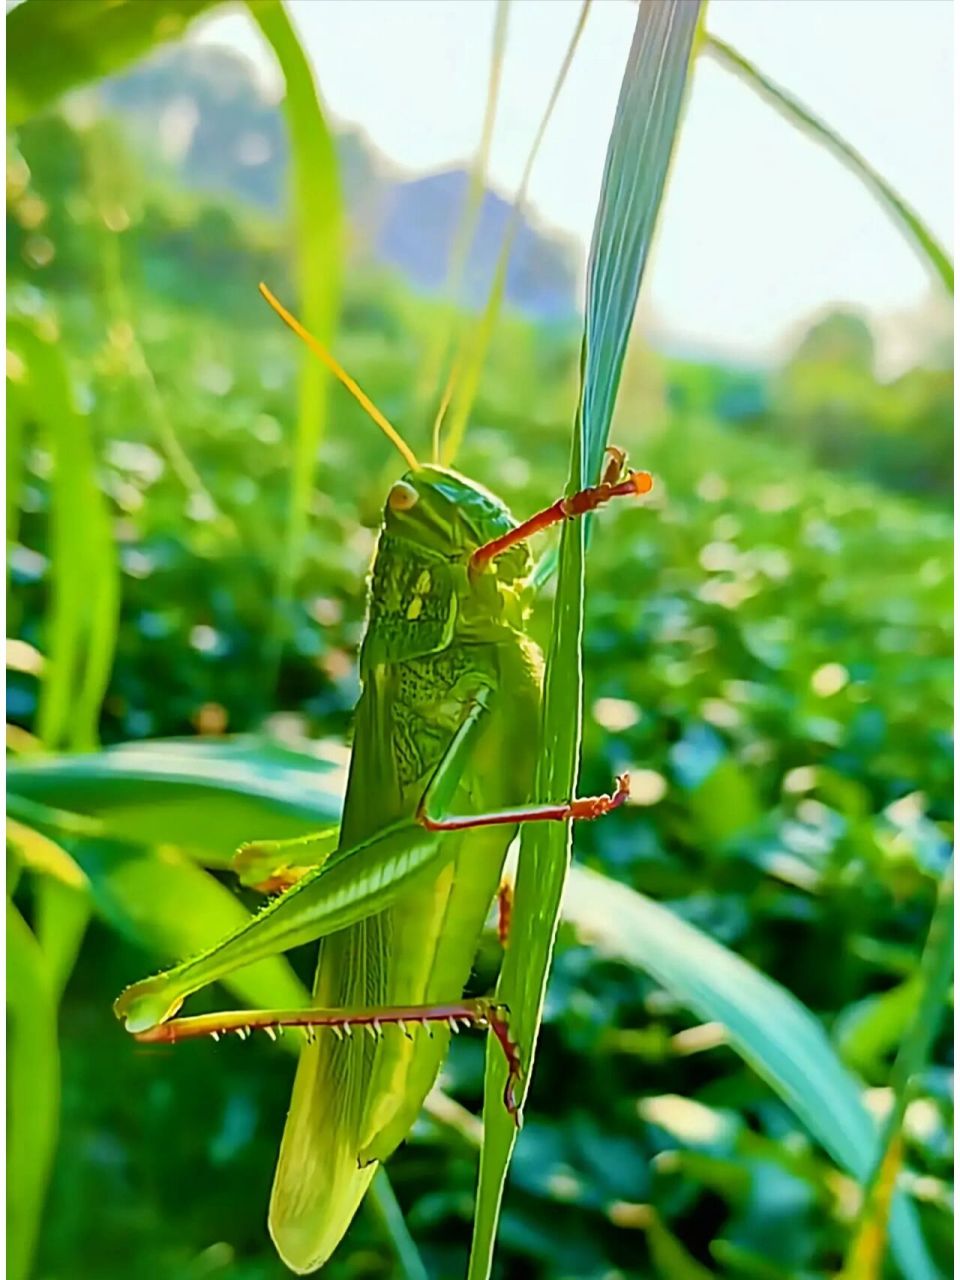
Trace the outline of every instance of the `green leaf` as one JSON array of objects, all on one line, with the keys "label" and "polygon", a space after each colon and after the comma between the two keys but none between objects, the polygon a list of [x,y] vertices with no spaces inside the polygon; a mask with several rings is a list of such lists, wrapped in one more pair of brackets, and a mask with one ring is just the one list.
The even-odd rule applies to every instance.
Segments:
[{"label": "green leaf", "polygon": [[[812,1014],[791,994],[736,955],[660,905],[595,872],[577,867],[571,870],[563,913],[599,951],[643,969],[684,1005],[705,1020],[723,1023],[731,1046],[767,1082],[838,1164],[862,1181],[872,1168],[879,1146],[876,1127],[861,1098],[861,1087],[841,1064],[824,1031]],[[912,1207],[902,1198],[896,1202],[893,1214],[893,1250],[904,1275],[911,1280],[936,1280],[937,1273],[929,1257]]]},{"label": "green leaf", "polygon": [[6,824],[6,838],[8,847],[13,849],[22,865],[38,875],[53,879],[65,886],[83,892],[88,886],[86,878],[74,859],[55,841],[8,816]]},{"label": "green leaf", "polygon": [[7,49],[7,125],[15,128],[72,88],[117,71],[158,44],[181,36],[192,20],[215,5],[217,0],[85,0],[25,0],[6,17]]},{"label": "green leaf", "polygon": [[[97,835],[62,835],[65,815],[28,801],[31,823],[45,834],[56,834],[88,879],[93,902],[100,916],[123,936],[148,951],[161,963],[175,962],[205,950],[246,923],[250,916],[236,896],[173,846],[154,848]],[[222,983],[250,1007],[297,1007],[308,1002],[308,996],[285,958],[279,955],[238,970]],[[140,836],[147,843],[153,834],[145,825]]]},{"label": "green leaf", "polygon": [[[299,307],[301,323],[324,344],[329,344],[339,309],[343,255],[343,213],[337,156],[332,135],[322,108],[311,67],[281,0],[248,0],[248,10],[275,54],[285,81],[286,93],[283,105],[290,139],[294,235],[298,255]],[[298,415],[294,445],[285,552],[278,566],[273,650],[269,666],[275,670],[284,639],[283,628],[305,545],[310,504],[313,493],[317,454],[328,415],[328,374],[315,358],[305,352],[300,374]]]},{"label": "green leaf", "polygon": [[[628,336],[670,160],[700,6],[678,0],[640,6],[608,150],[589,264],[581,401],[573,441],[569,493],[595,479],[605,449]],[[570,825],[530,824],[522,835],[511,933],[497,994],[511,1008],[511,1029],[530,1079],[571,847]],[[542,740],[545,744],[533,791],[540,800],[564,799],[573,794],[580,747],[582,712],[581,642],[584,592],[584,522],[567,521],[561,534],[558,581],[545,683]],[[502,1102],[507,1073],[501,1057],[488,1044],[484,1112],[484,1134],[469,1274],[471,1280],[484,1280],[489,1275],[506,1173],[517,1131]]]},{"label": "green leaf", "polygon": [[[6,540],[8,549],[16,539],[20,520],[20,495],[23,481],[24,455],[25,397],[19,379],[12,378],[8,369],[7,388],[7,409],[5,450],[7,485],[6,490]],[[8,580],[10,570],[8,558],[7,570]]]},{"label": "green leaf", "polygon": [[911,1020],[922,986],[918,977],[911,978],[883,993],[869,996],[846,1008],[837,1018],[833,1028],[833,1038],[842,1059],[853,1068],[869,1078],[877,1073],[882,1065],[884,1056],[899,1042]]},{"label": "green leaf", "polygon": [[89,755],[28,758],[8,763],[7,792],[13,803],[24,801],[101,820],[102,833],[129,842],[179,846],[210,866],[227,866],[240,844],[251,840],[293,838],[339,818],[346,776],[342,748],[311,757],[255,737],[235,737],[216,741],[174,740],[124,746]]},{"label": "green leaf", "polygon": [[708,848],[719,849],[735,836],[748,830],[760,820],[762,813],[750,776],[731,756],[721,760],[702,782],[687,797],[688,809],[696,825],[699,837]]},{"label": "green leaf", "polygon": [[701,6],[691,0],[666,0],[644,15],[642,4],[607,153],[587,272],[587,309],[583,351],[583,382],[579,420],[580,470],[573,480],[578,488],[595,481],[605,450],[641,281],[645,270],[680,121],[681,106],[687,82],[693,38]]},{"label": "green leaf", "polygon": [[39,944],[16,908],[7,902],[7,1000],[8,1016],[7,1067],[7,1226],[8,1230],[7,1263],[12,1280],[28,1280],[57,1139],[60,1080],[56,1001],[51,988],[49,970]]},{"label": "green leaf", "polygon": [[[703,1020],[722,1022],[730,1045],[776,1092],[842,1167],[864,1179],[878,1146],[875,1125],[863,1106],[857,1081],[843,1068],[819,1023],[794,997],[739,957],[654,902],[589,870],[573,866],[563,901],[563,916],[601,949],[648,973]],[[337,815],[344,773],[308,756],[242,738],[209,742],[170,742],[104,752],[97,756],[51,760],[42,769],[49,797],[58,794],[57,773],[73,788],[81,776],[96,777],[98,760],[114,782],[128,761],[134,783],[152,779],[141,791],[144,802],[142,831],[150,832],[163,808],[156,795],[193,776],[190,806],[195,823],[206,830],[210,813],[218,815],[247,787],[248,813],[265,826],[285,815],[291,834],[302,834]],[[935,1277],[910,1204],[899,1202],[894,1213],[893,1245],[905,1274],[918,1280]],[[196,933],[196,943],[171,937],[160,942],[169,955],[207,945],[231,925],[224,919]],[[108,911],[125,911],[121,865],[114,885],[109,876],[100,893]],[[95,885],[99,876],[96,864],[77,850],[76,856]],[[15,804],[22,766],[14,765],[7,780]],[[942,976],[943,935],[941,931],[931,971]],[[193,884],[181,876],[176,890],[192,903]],[[140,890],[134,882],[129,895],[135,911],[139,892],[152,892],[150,877]],[[153,754],[164,764],[152,772],[146,763]],[[932,1002],[942,988],[933,983],[925,986]],[[516,940],[506,954],[525,955]],[[127,817],[133,821],[136,803],[131,798]],[[136,920],[122,926],[136,936]],[[34,766],[26,767],[27,777],[36,777]]]},{"label": "green leaf", "polygon": [[46,627],[45,662],[38,715],[38,733],[45,746],[88,750],[96,745],[99,713],[113,661],[119,612],[119,572],[106,501],[99,486],[89,417],[77,411],[61,349],[23,321],[13,320],[8,327],[8,344],[25,366],[26,374],[22,387],[25,411],[42,426],[53,460],[51,507],[51,603]]},{"label": "green leaf", "polygon": [[61,879],[43,876],[36,883],[35,925],[38,941],[46,961],[52,997],[59,1004],[65,986],[73,970],[91,916],[91,899],[87,890],[65,884]]},{"label": "green leaf", "polygon": [[789,121],[822,145],[867,187],[952,295],[954,291],[954,268],[949,256],[917,214],[886,180],[877,172],[861,154],[830,127],[789,93],[766,76],[751,62],[726,42],[708,33],[704,41],[704,48],[716,61],[739,77]]}]

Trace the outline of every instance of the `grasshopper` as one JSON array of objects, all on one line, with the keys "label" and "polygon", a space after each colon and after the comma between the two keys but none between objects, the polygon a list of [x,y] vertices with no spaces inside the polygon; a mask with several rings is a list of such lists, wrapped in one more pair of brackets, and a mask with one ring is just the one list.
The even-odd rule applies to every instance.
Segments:
[{"label": "grasshopper", "polygon": [[[300,839],[256,842],[239,850],[234,865],[243,882],[281,891],[243,927],[202,954],[127,988],[115,1002],[115,1013],[139,1040],[173,1042],[194,1036],[302,1027],[304,1036],[270,1203],[269,1228],[280,1255],[291,1270],[304,1274],[324,1265],[348,1227],[377,1168],[406,1137],[439,1070],[452,1031],[468,1025],[491,1029],[503,1047],[510,1071],[504,1102],[519,1123],[516,1088],[523,1068],[509,1034],[506,1010],[489,1000],[462,999],[486,918],[501,881],[506,852],[520,823],[598,818],[626,800],[629,779],[620,777],[612,794],[553,803],[530,802],[540,722],[542,657],[526,633],[532,600],[530,536],[564,519],[579,517],[617,496],[643,494],[653,486],[649,473],[626,470],[623,452],[613,449],[599,482],[518,523],[496,496],[449,468],[419,464],[406,442],[332,357],[262,285],[262,295],[361,403],[396,445],[409,467],[387,496],[370,583],[368,617],[360,654],[361,692],[342,820],[338,826]],[[319,939],[312,1008],[176,1017],[184,998],[245,964]]]}]

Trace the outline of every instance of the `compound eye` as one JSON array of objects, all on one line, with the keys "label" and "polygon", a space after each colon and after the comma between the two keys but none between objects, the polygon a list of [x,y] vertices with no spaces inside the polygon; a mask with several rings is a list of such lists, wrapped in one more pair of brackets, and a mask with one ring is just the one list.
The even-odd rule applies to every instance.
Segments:
[{"label": "compound eye", "polygon": [[413,508],[419,500],[419,495],[416,489],[406,481],[400,480],[393,485],[388,496],[388,507],[395,512],[405,512]]}]

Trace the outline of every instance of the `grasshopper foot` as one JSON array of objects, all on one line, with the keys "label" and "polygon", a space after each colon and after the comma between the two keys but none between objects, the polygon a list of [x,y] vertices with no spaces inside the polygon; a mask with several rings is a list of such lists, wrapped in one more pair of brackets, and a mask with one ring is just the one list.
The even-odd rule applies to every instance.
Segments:
[{"label": "grasshopper foot", "polygon": [[278,855],[277,842],[267,842],[263,844],[251,843],[242,846],[233,857],[231,868],[243,885],[266,895],[283,891],[295,884],[307,872],[307,867],[288,867]]},{"label": "grasshopper foot", "polygon": [[124,990],[114,1003],[114,1013],[125,1025],[125,1029],[132,1034],[147,1031],[171,1018],[183,1004],[183,997],[172,990],[168,979],[161,975],[131,985]]}]

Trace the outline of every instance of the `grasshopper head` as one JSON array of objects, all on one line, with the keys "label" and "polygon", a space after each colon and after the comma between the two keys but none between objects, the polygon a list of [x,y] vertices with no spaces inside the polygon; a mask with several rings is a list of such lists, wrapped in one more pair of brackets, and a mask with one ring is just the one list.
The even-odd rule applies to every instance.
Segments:
[{"label": "grasshopper head", "polygon": [[526,544],[519,544],[497,560],[495,570],[475,580],[469,572],[470,557],[481,545],[518,527],[506,507],[492,493],[455,472],[436,466],[421,466],[407,472],[390,490],[385,507],[383,530],[373,568],[368,625],[361,656],[361,672],[377,664],[403,661],[445,649],[458,634],[497,640],[506,628],[520,624],[524,607],[522,598],[532,562]]},{"label": "grasshopper head", "polygon": [[[424,465],[408,472],[391,489],[386,502],[384,528],[386,535],[406,542],[431,555],[454,561],[467,560],[478,548],[516,528],[517,523],[501,500],[486,489],[456,472],[439,466]],[[510,555],[503,556],[497,566],[497,575],[502,583],[512,583],[527,577],[531,566],[529,551],[522,544]]]}]

